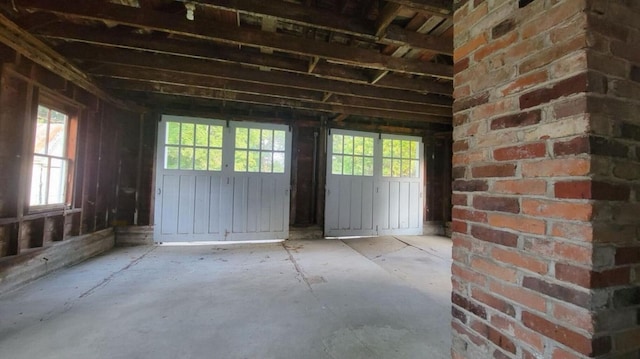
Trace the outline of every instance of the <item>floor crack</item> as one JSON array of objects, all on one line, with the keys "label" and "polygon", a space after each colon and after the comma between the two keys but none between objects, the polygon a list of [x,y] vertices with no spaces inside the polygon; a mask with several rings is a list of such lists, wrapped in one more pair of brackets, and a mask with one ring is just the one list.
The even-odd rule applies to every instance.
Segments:
[{"label": "floor crack", "polygon": [[102,281],[83,293],[77,298],[80,299],[90,295],[99,288],[103,287],[109,283],[114,277],[123,272],[129,269],[137,264],[145,257],[158,247],[154,246],[140,256],[129,263],[129,264],[105,278]]},{"label": "floor crack", "polygon": [[289,257],[289,259],[293,265],[296,271],[308,287],[311,292],[313,292],[313,289],[307,277],[304,273],[291,252],[287,246],[283,243],[282,244],[282,245]]},{"label": "floor crack", "polygon": [[451,258],[445,258],[438,255],[431,251],[415,246],[410,243],[403,240],[395,236],[393,236],[393,238],[404,244],[408,246],[419,250],[435,257],[441,259],[448,261],[451,261]]},{"label": "floor crack", "polygon": [[65,313],[72,309],[72,308],[77,301],[91,294],[101,287],[103,287],[111,281],[118,274],[130,268],[138,263],[146,256],[158,247],[154,246],[148,250],[140,256],[132,261],[127,265],[116,272],[113,273],[99,283],[83,293],[75,299],[69,300],[64,303],[62,309],[58,311],[54,310],[47,313],[42,317],[40,319],[41,323],[54,317]]}]

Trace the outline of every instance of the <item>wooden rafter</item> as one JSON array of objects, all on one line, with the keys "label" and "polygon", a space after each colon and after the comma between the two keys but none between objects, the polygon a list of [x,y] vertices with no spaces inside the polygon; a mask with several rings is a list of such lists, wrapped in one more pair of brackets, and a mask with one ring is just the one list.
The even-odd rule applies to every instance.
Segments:
[{"label": "wooden rafter", "polygon": [[[323,101],[323,93],[316,91],[295,89],[290,87],[251,83],[239,81],[222,79],[189,73],[152,68],[131,67],[119,65],[120,66],[98,66],[91,73],[97,76],[128,80],[203,88],[214,90],[233,98],[244,95],[262,95],[274,98],[274,102],[285,99],[311,103],[367,108],[373,110],[381,110],[432,115],[447,117],[452,116],[449,108],[420,104],[412,104],[380,99],[370,99],[344,95],[333,95],[330,101]],[[110,87],[111,82],[107,80],[102,83]]]},{"label": "wooden rafter", "polygon": [[[310,63],[302,59],[289,58],[281,56],[257,53],[225,46],[208,45],[179,40],[147,35],[125,33],[107,29],[99,30],[91,28],[65,24],[56,24],[39,30],[36,34],[49,38],[74,42],[58,47],[61,52],[68,54],[87,52],[88,48],[76,45],[72,43],[84,43],[112,47],[124,48],[171,55],[207,59],[214,61],[229,62],[281,70],[300,74],[309,73]],[[430,93],[441,94],[450,96],[453,92],[451,83],[437,81],[427,78],[410,78],[395,74],[389,74],[377,86],[409,90],[424,93]],[[369,83],[370,79],[362,70],[328,63],[318,59],[313,67],[313,76],[363,84]]]},{"label": "wooden rafter", "polygon": [[315,56],[358,67],[451,79],[453,75],[453,66],[386,56],[376,50],[359,48],[303,38],[277,33],[270,33],[245,27],[241,31],[221,25],[200,20],[188,21],[180,14],[170,14],[128,7],[95,0],[87,0],[80,2],[57,2],[42,0],[20,0],[15,3],[24,9],[52,12],[60,15],[82,19],[103,21],[195,38],[272,49],[303,56]]},{"label": "wooden rafter", "polygon": [[206,98],[229,101],[245,103],[275,106],[286,108],[299,109],[331,113],[341,113],[353,115],[401,120],[406,120],[431,123],[450,124],[450,118],[446,117],[395,111],[365,108],[342,105],[315,103],[283,98],[276,98],[269,96],[254,94],[243,94],[227,92],[206,88],[173,84],[155,83],[134,80],[123,82],[118,86],[112,85],[122,90],[149,93],[156,93],[199,98]]},{"label": "wooden rafter", "polygon": [[94,83],[92,79],[85,73],[77,67],[70,63],[58,53],[42,42],[21,28],[3,15],[0,14],[0,42],[12,48],[22,55],[57,74],[63,78],[72,81],[82,88],[114,104],[126,109],[145,110],[131,104],[124,102],[111,96]]},{"label": "wooden rafter", "polygon": [[393,3],[387,3],[384,7],[377,20],[376,21],[376,36],[381,36],[386,33],[387,28],[396,17],[401,8],[401,5]]},{"label": "wooden rafter", "polygon": [[430,15],[433,15],[445,18],[453,18],[453,0],[386,0],[389,2],[400,4],[406,7],[415,9],[423,12]]},{"label": "wooden rafter", "polygon": [[[201,5],[223,10],[239,12],[257,16],[267,16],[288,22],[360,37],[366,39],[376,41],[385,45],[392,44],[399,46],[406,45],[416,48],[421,48],[425,50],[447,54],[452,54],[452,42],[445,39],[423,34],[413,33],[399,29],[392,33],[385,34],[385,30],[400,9],[401,4],[388,4],[381,16],[381,20],[374,26],[368,21],[357,18],[340,16],[330,11],[289,3],[284,4],[278,1],[248,0],[181,0],[201,4]],[[448,9],[442,8],[443,13]]]},{"label": "wooden rafter", "polygon": [[283,86],[293,88],[319,91],[373,99],[384,99],[401,102],[417,104],[426,104],[448,108],[452,105],[451,98],[418,93],[410,91],[388,88],[378,88],[371,86],[344,82],[320,78],[309,75],[295,74],[276,71],[263,71],[251,69],[232,64],[218,64],[212,67],[210,61],[191,58],[179,58],[174,56],[157,54],[153,55],[123,50],[94,48],[90,51],[85,51],[67,55],[85,61],[100,62],[158,69],[204,75],[226,79],[243,81],[253,83]]}]

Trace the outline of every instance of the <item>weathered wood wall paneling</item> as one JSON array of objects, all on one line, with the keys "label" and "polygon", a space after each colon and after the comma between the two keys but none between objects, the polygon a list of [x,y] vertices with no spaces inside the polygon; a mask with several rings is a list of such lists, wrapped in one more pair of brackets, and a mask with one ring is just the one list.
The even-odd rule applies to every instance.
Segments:
[{"label": "weathered wood wall paneling", "polygon": [[[31,249],[47,247],[56,242],[111,226],[117,218],[117,204],[122,204],[126,224],[132,224],[134,220],[132,213],[136,207],[135,200],[132,205],[128,197],[129,191],[118,191],[116,184],[122,183],[144,193],[138,195],[138,207],[145,209],[144,221],[149,222],[152,171],[156,124],[151,121],[141,122],[142,115],[117,108],[4,46],[0,44],[0,169],[0,259],[28,253]],[[28,207],[34,130],[33,117],[40,101],[45,97],[69,109],[77,127],[69,136],[77,138],[73,163],[74,171],[72,192],[70,198],[71,207],[42,210]]]}]

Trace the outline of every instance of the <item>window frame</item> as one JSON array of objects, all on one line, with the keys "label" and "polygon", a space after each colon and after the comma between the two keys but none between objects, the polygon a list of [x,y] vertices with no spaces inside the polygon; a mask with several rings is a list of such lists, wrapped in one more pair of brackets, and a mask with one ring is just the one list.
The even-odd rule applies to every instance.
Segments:
[{"label": "window frame", "polygon": [[[36,213],[64,209],[70,209],[74,207],[75,187],[75,181],[77,166],[78,126],[78,115],[80,111],[78,106],[55,96],[39,93],[33,102],[31,136],[29,148],[29,157],[28,166],[29,184],[27,188],[25,201],[27,210],[27,213]],[[31,204],[31,193],[33,178],[33,168],[36,156],[63,160],[67,167],[63,182],[64,184],[64,202],[58,203]],[[63,156],[57,156],[46,154],[38,154],[35,152],[38,118],[38,111],[41,106],[66,115],[67,121],[64,137],[64,152]],[[47,178],[47,186],[51,186],[50,178]]]},{"label": "window frame", "polygon": [[[231,166],[233,173],[238,174],[282,175],[287,172],[287,131],[284,129],[276,129],[255,124],[244,123],[241,125],[234,126],[230,134],[232,142],[231,150],[233,154],[233,159]],[[250,153],[258,153],[258,171],[251,170],[250,163]],[[238,130],[246,130],[246,147],[241,147],[238,143]],[[252,148],[251,143],[252,135],[252,131],[259,131],[258,144],[258,148]],[[262,159],[265,154],[271,157],[270,166],[270,171],[263,170],[263,163]],[[265,131],[271,132],[270,141],[270,148],[264,148]],[[282,149],[276,148],[276,133],[282,133]],[[275,155],[282,156],[281,165],[282,171],[275,171],[276,166]],[[238,153],[243,153],[246,155],[243,161],[238,161]],[[243,170],[237,167],[240,162],[245,163],[245,169]]]},{"label": "window frame", "polygon": [[[368,178],[376,176],[376,165],[375,160],[376,156],[376,143],[377,139],[375,137],[353,132],[341,132],[339,133],[330,134],[332,143],[332,147],[330,150],[332,168],[330,170],[332,175],[341,176],[348,176]],[[344,141],[345,136],[351,137],[352,141],[350,153],[345,152],[344,147],[345,142]],[[357,159],[362,161],[361,174],[355,174],[355,160]],[[345,173],[345,158],[351,158],[351,173]],[[362,139],[362,153],[356,153],[356,139]],[[340,148],[341,148],[340,152],[335,152],[336,142],[337,136],[340,136],[341,141]],[[339,157],[340,159],[340,173],[337,172],[335,166],[335,160]],[[367,143],[370,140],[371,155],[367,153]],[[369,159],[371,172],[368,173],[366,163]]]},{"label": "window frame", "polygon": [[[225,126],[221,124],[213,124],[200,121],[190,121],[168,120],[161,124],[164,128],[164,135],[163,144],[164,150],[162,167],[164,171],[194,171],[216,173],[221,173],[224,168],[224,164],[223,153],[225,138],[228,134]],[[196,156],[197,150],[203,150],[207,151],[206,169],[196,169]],[[193,144],[183,143],[182,129],[187,126],[184,125],[192,125],[194,133]],[[207,126],[207,145],[197,144],[197,130],[198,126]],[[191,168],[182,168],[182,149],[192,150],[191,161]],[[169,148],[177,150],[177,168],[169,168],[168,163],[169,157],[168,152]],[[179,127],[177,143],[169,143],[170,130],[169,128],[170,124],[177,124]],[[212,128],[220,128],[220,147],[212,144]],[[211,168],[212,160],[212,152],[219,151],[219,168]]]}]

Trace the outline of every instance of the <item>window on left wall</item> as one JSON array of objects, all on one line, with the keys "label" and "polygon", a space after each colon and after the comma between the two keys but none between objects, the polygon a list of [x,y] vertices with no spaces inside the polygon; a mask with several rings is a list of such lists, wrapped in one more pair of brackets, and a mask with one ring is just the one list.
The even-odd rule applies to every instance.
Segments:
[{"label": "window on left wall", "polygon": [[71,181],[73,170],[71,155],[76,144],[70,141],[71,124],[70,115],[63,110],[53,108],[46,105],[40,104],[37,111],[36,129],[34,133],[33,164],[31,176],[30,197],[29,203],[30,207],[53,206],[64,206],[70,204]]}]

